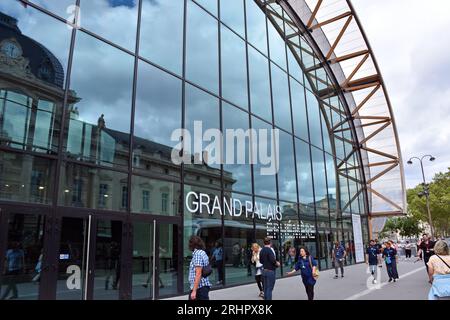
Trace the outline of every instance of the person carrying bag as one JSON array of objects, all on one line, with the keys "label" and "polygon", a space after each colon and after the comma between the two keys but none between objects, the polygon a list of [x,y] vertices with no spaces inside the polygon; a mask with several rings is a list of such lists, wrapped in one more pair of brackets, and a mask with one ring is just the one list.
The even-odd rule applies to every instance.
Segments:
[{"label": "person carrying bag", "polygon": [[435,255],[431,256],[427,264],[430,282],[432,285],[429,292],[428,297],[429,300],[450,300],[450,259],[449,248],[448,244],[444,241],[441,240],[435,243],[434,249]]},{"label": "person carrying bag", "polygon": [[287,273],[288,276],[295,274],[296,272],[300,270],[301,274],[302,281],[304,285],[308,299],[309,300],[314,300],[314,287],[319,276],[318,265],[316,260],[312,258],[309,252],[306,248],[303,247],[299,249],[300,255],[298,261],[295,266],[293,270]]}]

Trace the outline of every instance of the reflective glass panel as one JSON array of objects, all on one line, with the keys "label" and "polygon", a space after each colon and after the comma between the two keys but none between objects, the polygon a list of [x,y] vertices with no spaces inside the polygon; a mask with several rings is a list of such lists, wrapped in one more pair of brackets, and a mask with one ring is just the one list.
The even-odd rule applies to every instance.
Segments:
[{"label": "reflective glass panel", "polygon": [[316,96],[310,92],[311,91],[306,90],[307,103],[308,117],[309,121],[309,125],[311,144],[323,149],[322,144],[321,126],[320,121],[320,113],[319,104]]},{"label": "reflective glass panel", "polygon": [[304,205],[309,205],[314,202],[311,166],[310,154],[309,145],[299,139],[295,139],[296,147],[297,174],[299,190],[300,203]]},{"label": "reflective glass panel", "polygon": [[59,199],[59,204],[64,206],[79,207],[84,207],[97,209],[123,211],[127,211],[127,202],[123,200],[123,193],[128,193],[127,188],[127,174],[108,170],[92,168],[69,163],[65,163],[61,169]]},{"label": "reflective glass panel", "polygon": [[131,51],[135,51],[137,22],[138,0],[82,0],[80,4],[81,20],[81,27],[85,28],[102,37]]},{"label": "reflective glass panel", "polygon": [[246,0],[247,29],[247,33],[248,41],[259,50],[267,56],[267,40],[266,21],[266,17],[264,13],[258,6],[255,1],[250,1]]},{"label": "reflective glass panel", "polygon": [[305,98],[305,89],[296,81],[291,78],[290,84],[291,86],[292,108],[295,135],[306,141],[309,141],[307,117]]},{"label": "reflective glass panel", "polygon": [[273,107],[275,120],[275,124],[280,127],[290,132],[292,131],[290,104],[289,88],[288,81],[288,75],[283,71],[279,68],[272,64],[271,65],[272,92],[273,100]]},{"label": "reflective glass panel", "polygon": [[145,174],[149,172],[164,175],[179,176],[179,167],[174,165],[171,160],[171,151],[179,141],[171,141],[171,135],[177,129],[181,128],[181,107],[182,103],[181,98],[182,84],[180,80],[144,62],[140,62],[139,67],[135,115],[134,132],[134,139],[133,168]]},{"label": "reflective glass panel", "polygon": [[0,268],[2,271],[0,277],[1,289],[0,300],[18,299],[23,300],[38,300],[41,275],[44,261],[44,249],[43,251],[46,217],[39,215],[29,215],[18,213],[12,213],[8,216],[7,229],[7,246],[4,255],[4,265]]},{"label": "reflective glass panel", "polygon": [[52,203],[52,187],[54,182],[55,168],[54,160],[50,160],[36,157],[30,155],[5,152],[0,152],[0,199],[10,201],[15,201],[37,203],[48,204]]},{"label": "reflective glass panel", "polygon": [[269,69],[268,60],[256,50],[250,46],[248,47],[249,61],[250,86],[251,102],[251,112],[263,118],[268,121],[272,122],[272,116],[271,99],[270,90]]},{"label": "reflective glass panel", "polygon": [[292,136],[280,130],[279,153],[279,169],[278,176],[279,198],[285,200],[297,202],[297,191],[295,169],[294,154],[293,145],[294,141]]},{"label": "reflective glass panel", "polygon": [[225,189],[248,193],[252,193],[252,185],[250,159],[250,152],[249,148],[250,144],[250,131],[248,131],[249,123],[249,118],[248,114],[228,104],[222,103],[222,108],[224,136],[224,164],[223,168],[224,180],[224,185]]},{"label": "reflective glass panel", "polygon": [[239,34],[243,37],[245,37],[244,9],[244,0],[220,0],[220,11],[221,21],[225,23],[229,27]]},{"label": "reflective glass panel", "polygon": [[[221,192],[207,187],[199,187],[186,184],[184,188],[185,209],[184,214],[184,234],[183,263],[184,285],[184,292],[188,291],[190,286],[188,277],[189,267],[192,257],[192,252],[188,247],[190,236],[195,235],[201,237],[205,244],[207,255],[212,259],[214,248],[223,246],[222,229],[222,216],[219,214],[222,206]],[[215,269],[209,279],[213,286],[221,286],[223,283],[223,272]],[[224,254],[222,258],[228,254]]]},{"label": "reflective glass panel", "polygon": [[219,82],[218,71],[218,25],[217,20],[212,17],[198,6],[191,1],[188,1],[187,14],[186,65],[186,77],[190,80],[206,89],[210,90],[214,93],[218,93]]},{"label": "reflective glass panel", "polygon": [[151,179],[139,176],[132,176],[132,211],[136,213],[141,213],[174,216],[180,213],[181,207],[180,207],[182,200],[180,190],[180,185],[176,183],[159,180]]},{"label": "reflective glass panel", "polygon": [[[276,171],[272,170],[266,173],[263,169],[275,168],[275,154],[273,146],[274,138],[272,134],[272,126],[252,116],[252,127],[257,130],[258,139],[253,139],[252,143],[258,143],[258,158],[255,157],[253,169],[254,175],[254,188],[255,194],[272,198],[276,198]],[[261,143],[262,140],[266,143]]]},{"label": "reflective glass panel", "polygon": [[[191,136],[185,138],[185,151],[194,157],[195,166],[188,166],[187,170],[194,170],[194,167],[203,172],[204,178],[208,171],[215,175],[220,173],[220,159],[220,135],[215,135],[220,133],[219,103],[218,99],[201,90],[187,84],[186,91],[186,113],[185,126]],[[211,135],[206,134],[208,129],[217,129],[214,131],[209,131]],[[204,165],[204,162],[209,165]]]},{"label": "reflective glass panel", "polygon": [[[286,50],[285,43],[280,34],[270,20],[268,20],[268,31],[269,41],[270,55],[270,59],[286,71]],[[283,28],[283,25],[281,21],[281,28]]]},{"label": "reflective glass panel", "polygon": [[134,61],[133,57],[116,49],[81,32],[77,33],[71,79],[71,91],[69,97],[70,102],[67,127],[66,151],[69,158],[109,166],[124,166],[128,165],[132,86]]},{"label": "reflective glass panel", "polygon": [[221,28],[221,40],[222,86],[222,97],[243,108],[247,108],[248,103],[247,86],[247,76],[246,59],[245,42],[226,27],[222,25]]},{"label": "reflective glass panel", "polygon": [[142,5],[140,39],[139,55],[178,74],[182,73],[183,31],[184,7],[184,0],[159,1],[149,0],[143,0]]}]

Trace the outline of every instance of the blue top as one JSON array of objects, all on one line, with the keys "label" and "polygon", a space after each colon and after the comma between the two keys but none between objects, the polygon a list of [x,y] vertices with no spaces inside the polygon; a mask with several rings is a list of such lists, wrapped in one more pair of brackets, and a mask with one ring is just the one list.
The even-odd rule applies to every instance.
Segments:
[{"label": "blue top", "polygon": [[222,261],[223,259],[223,251],[222,247],[219,247],[214,249],[212,254],[216,262],[217,261]]},{"label": "blue top", "polygon": [[379,250],[377,246],[375,244],[374,246],[370,246],[368,247],[366,252],[368,255],[368,259],[369,265],[377,265],[378,261],[377,257]]},{"label": "blue top", "polygon": [[[193,255],[189,268],[189,277],[190,289],[193,289],[195,280],[195,276],[196,272],[195,270],[198,266],[202,267],[202,268],[207,266],[209,264],[209,260],[207,255],[206,255],[205,251],[201,250],[195,249],[193,253]],[[211,287],[211,285],[208,277],[202,277],[201,276],[200,281],[198,288],[205,287]]]},{"label": "blue top", "polygon": [[10,249],[6,251],[6,256],[8,267],[8,271],[10,272],[15,271],[19,271],[23,269],[24,250],[20,249]]},{"label": "blue top", "polygon": [[340,244],[338,248],[334,247],[333,250],[334,250],[335,258],[338,260],[343,259],[344,253],[345,255],[345,250],[343,246],[341,245]]},{"label": "blue top", "polygon": [[386,264],[390,264],[394,262],[395,262],[395,257],[397,253],[397,252],[394,247],[393,249],[392,247],[390,248],[385,248],[383,251],[383,256],[385,259]]},{"label": "blue top", "polygon": [[429,292],[428,299],[431,300],[437,300],[440,298],[446,298],[450,297],[450,274],[440,275],[441,274],[437,274],[433,276],[433,282]]},{"label": "blue top", "polygon": [[[299,257],[299,259],[294,268],[296,271],[300,270],[303,283],[305,284],[314,285],[316,282],[312,274],[312,268],[310,265],[309,256],[305,256],[307,257]],[[317,267],[317,261],[312,257],[311,256],[312,265]]]}]

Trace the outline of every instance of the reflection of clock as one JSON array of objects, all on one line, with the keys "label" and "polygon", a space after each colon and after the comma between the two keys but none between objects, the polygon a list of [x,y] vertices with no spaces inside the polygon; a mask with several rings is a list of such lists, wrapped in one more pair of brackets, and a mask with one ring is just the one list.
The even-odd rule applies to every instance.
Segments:
[{"label": "reflection of clock", "polygon": [[7,56],[14,59],[19,57],[22,53],[22,51],[18,43],[14,41],[8,40],[4,41],[3,41],[0,46],[0,51]]}]

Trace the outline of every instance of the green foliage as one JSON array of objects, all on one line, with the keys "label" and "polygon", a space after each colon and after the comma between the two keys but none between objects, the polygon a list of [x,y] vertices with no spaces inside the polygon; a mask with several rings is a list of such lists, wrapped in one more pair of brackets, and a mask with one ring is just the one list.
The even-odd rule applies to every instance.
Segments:
[{"label": "green foliage", "polygon": [[[450,233],[450,166],[446,173],[439,173],[434,176],[433,180],[429,185],[429,192],[430,208],[433,224],[435,231],[435,236],[448,236]],[[419,193],[423,191],[423,185],[419,185],[414,188],[407,190],[408,213],[420,221],[428,222],[428,215],[426,207],[426,196],[419,197]]]},{"label": "green foliage", "polygon": [[406,237],[418,237],[423,230],[420,226],[420,220],[412,215],[409,215],[405,217],[395,218],[391,218],[387,220],[385,226],[379,236],[385,237],[391,232],[399,232],[401,236]]}]

